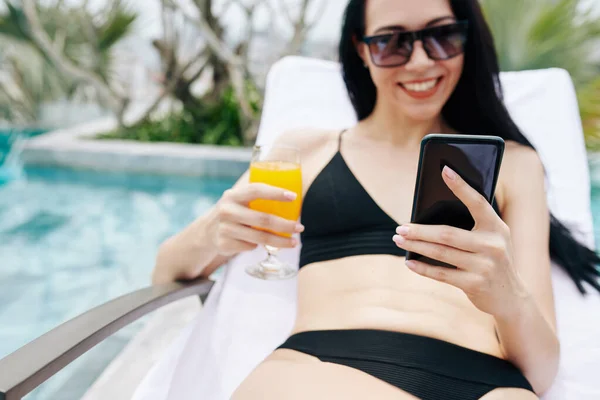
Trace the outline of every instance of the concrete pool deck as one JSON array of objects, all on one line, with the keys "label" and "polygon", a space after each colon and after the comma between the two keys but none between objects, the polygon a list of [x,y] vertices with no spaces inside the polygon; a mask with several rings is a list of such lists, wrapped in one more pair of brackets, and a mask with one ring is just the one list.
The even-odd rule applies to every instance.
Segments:
[{"label": "concrete pool deck", "polygon": [[171,175],[196,176],[215,178],[238,178],[247,169],[251,156],[251,149],[230,147],[157,142],[149,143],[121,140],[100,140],[94,139],[96,135],[116,129],[116,122],[111,117],[66,129],[52,131],[26,141],[23,146],[21,158],[25,165],[63,167],[134,173],[149,173]]}]

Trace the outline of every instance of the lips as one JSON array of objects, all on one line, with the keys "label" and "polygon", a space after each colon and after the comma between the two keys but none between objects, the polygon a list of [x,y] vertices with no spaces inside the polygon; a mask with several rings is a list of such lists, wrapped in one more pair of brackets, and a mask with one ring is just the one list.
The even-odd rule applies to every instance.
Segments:
[{"label": "lips", "polygon": [[444,77],[439,77],[432,79],[401,83],[398,84],[407,94],[414,98],[421,99],[427,98],[433,96],[437,91],[443,78]]}]

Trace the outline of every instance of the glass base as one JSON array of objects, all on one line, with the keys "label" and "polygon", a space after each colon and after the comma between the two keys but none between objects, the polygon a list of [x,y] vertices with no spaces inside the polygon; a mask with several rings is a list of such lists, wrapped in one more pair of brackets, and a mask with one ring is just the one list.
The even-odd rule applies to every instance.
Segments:
[{"label": "glass base", "polygon": [[290,279],[296,276],[297,270],[287,264],[280,261],[274,261],[270,256],[270,258],[254,265],[248,266],[245,271],[250,275],[256,278],[266,280],[283,280]]}]

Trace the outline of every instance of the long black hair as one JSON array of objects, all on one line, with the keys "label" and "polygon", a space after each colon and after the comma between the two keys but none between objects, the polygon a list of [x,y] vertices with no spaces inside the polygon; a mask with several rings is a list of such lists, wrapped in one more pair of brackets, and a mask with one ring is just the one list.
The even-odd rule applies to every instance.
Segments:
[{"label": "long black hair", "polygon": [[[463,133],[483,132],[533,148],[532,144],[526,139],[510,116],[503,102],[503,95],[499,75],[499,65],[492,35],[483,15],[478,0],[450,0],[451,6],[457,19],[469,21],[469,30],[465,53],[464,70],[455,90],[442,110],[442,114],[447,123],[456,130]],[[345,13],[339,50],[339,57],[347,90],[359,120],[367,118],[374,110],[377,93],[369,72],[356,50],[355,40],[365,36],[365,20],[366,0],[350,0]],[[550,213],[550,255],[552,260],[563,267],[573,280],[581,293],[586,293],[582,282],[587,282],[600,292],[600,285],[598,280],[600,259],[596,253],[576,240],[566,227]]]}]

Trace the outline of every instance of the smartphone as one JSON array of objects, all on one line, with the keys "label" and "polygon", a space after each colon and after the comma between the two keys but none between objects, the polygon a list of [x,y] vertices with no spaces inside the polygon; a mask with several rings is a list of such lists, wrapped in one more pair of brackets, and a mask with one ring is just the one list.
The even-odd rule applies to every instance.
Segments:
[{"label": "smartphone", "polygon": [[[467,230],[471,230],[474,226],[474,221],[467,207],[455,196],[442,179],[442,171],[445,166],[450,167],[491,204],[493,200],[505,145],[504,140],[496,136],[440,134],[429,134],[422,139],[413,203],[411,222],[416,224],[433,225],[448,225]],[[408,251],[405,259],[421,261],[433,265],[454,268],[454,266]]]}]

